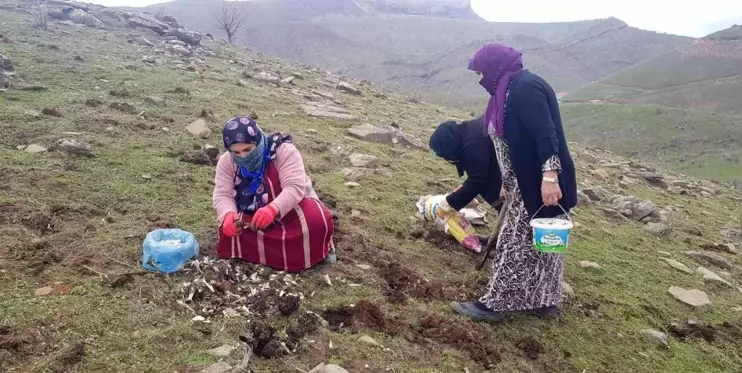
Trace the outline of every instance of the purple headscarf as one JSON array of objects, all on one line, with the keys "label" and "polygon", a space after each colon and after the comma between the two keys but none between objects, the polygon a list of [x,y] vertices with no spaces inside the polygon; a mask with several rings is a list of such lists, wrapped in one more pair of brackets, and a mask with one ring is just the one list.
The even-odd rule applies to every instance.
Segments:
[{"label": "purple headscarf", "polygon": [[486,136],[489,126],[494,126],[495,133],[499,136],[503,136],[506,94],[513,77],[523,69],[522,54],[514,48],[495,43],[491,43],[484,46],[477,51],[470,61],[468,69],[482,74],[482,78],[479,83],[491,96],[484,117],[484,124],[483,131]]}]

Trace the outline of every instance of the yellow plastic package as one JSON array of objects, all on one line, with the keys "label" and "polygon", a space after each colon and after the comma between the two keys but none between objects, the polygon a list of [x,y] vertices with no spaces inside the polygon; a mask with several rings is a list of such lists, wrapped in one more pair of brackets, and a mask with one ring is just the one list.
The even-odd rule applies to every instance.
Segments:
[{"label": "yellow plastic package", "polygon": [[439,208],[441,201],[445,199],[445,195],[439,195],[435,196],[427,196],[421,197],[417,204],[418,208],[426,221],[434,221],[442,226],[447,233],[452,235],[463,246],[469,250],[480,253],[482,248],[479,240],[471,224],[461,213],[454,211],[447,213],[443,213]]}]

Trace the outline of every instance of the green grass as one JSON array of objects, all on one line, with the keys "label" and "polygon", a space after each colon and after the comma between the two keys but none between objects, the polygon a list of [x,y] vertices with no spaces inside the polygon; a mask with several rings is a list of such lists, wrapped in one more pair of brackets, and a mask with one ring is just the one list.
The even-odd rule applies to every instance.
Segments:
[{"label": "green grass", "polygon": [[742,138],[742,127],[737,117],[698,111],[671,108],[653,105],[587,104],[562,104],[562,109],[566,130],[570,139],[588,145],[610,150],[619,154],[643,160],[649,160],[670,169],[686,172],[690,175],[722,181],[730,181],[742,177],[742,167],[739,162],[741,146],[738,139]]},{"label": "green grass", "polygon": [[[740,341],[722,339],[717,343],[672,340],[669,351],[642,340],[638,331],[647,328],[661,329],[694,316],[704,323],[740,325],[739,292],[706,286],[695,276],[680,274],[659,262],[657,251],[670,251],[677,260],[692,264],[681,252],[694,249],[699,238],[688,232],[701,229],[706,240],[717,241],[717,231],[741,226],[739,196],[726,193],[710,199],[688,198],[637,185],[624,192],[651,199],[661,205],[683,205],[687,212],[673,218],[674,235],[661,239],[653,238],[638,225],[608,221],[597,205],[578,208],[574,217],[578,223],[567,258],[566,278],[577,294],[565,303],[563,319],[551,322],[522,317],[502,326],[472,323],[452,314],[448,302],[478,295],[488,272],[472,270],[479,258],[454,245],[441,248],[411,234],[434,228],[412,219],[417,196],[448,191],[457,185],[452,167],[424,151],[368,143],[346,137],[348,124],[305,117],[299,109],[302,98],[288,90],[248,81],[245,87],[234,84],[242,69],[229,61],[239,55],[255,65],[282,72],[301,71],[305,79],[295,81],[301,93],[317,87],[324,75],[270,58],[205,41],[219,56],[206,58],[206,74],[178,70],[170,56],[166,65],[149,67],[138,61],[154,51],[127,43],[125,34],[141,35],[131,30],[96,31],[85,28],[68,29],[73,35],[33,31],[27,14],[3,10],[0,14],[0,32],[14,42],[2,45],[3,53],[12,56],[23,79],[50,87],[46,93],[10,92],[0,94],[0,171],[2,175],[0,202],[22,209],[17,222],[0,217],[0,330],[28,338],[21,354],[7,355],[0,348],[0,368],[10,372],[142,372],[197,371],[214,360],[203,352],[223,344],[235,344],[248,325],[246,320],[217,318],[202,327],[190,322],[192,316],[176,303],[181,276],[140,275],[125,287],[111,288],[82,265],[107,273],[128,272],[138,267],[142,240],[155,217],[195,233],[205,253],[213,253],[216,226],[210,200],[214,168],[179,162],[177,153],[208,143],[219,146],[218,133],[205,140],[194,139],[184,128],[205,109],[215,112],[209,123],[215,129],[232,116],[255,111],[263,128],[292,133],[317,190],[323,197],[336,199],[342,239],[355,243],[340,253],[341,263],[301,275],[303,292],[316,294],[302,302],[302,309],[316,312],[369,300],[378,304],[399,332],[393,335],[374,330],[338,333],[323,329],[304,343],[296,355],[270,361],[254,357],[249,368],[262,372],[307,371],[322,361],[340,363],[351,371],[471,372],[728,372],[742,369]],[[602,146],[596,133],[617,138],[629,153],[653,147],[651,136],[692,136],[703,122],[723,119],[701,116],[677,122],[676,112],[640,105],[626,113],[608,105],[565,105],[569,139]],[[466,112],[410,102],[400,97],[376,98],[368,87],[362,96],[336,95],[363,122],[382,124],[396,122],[404,131],[426,138],[433,125],[453,117],[467,118]],[[391,259],[428,280],[445,282],[459,293],[441,300],[412,299],[406,304],[389,304],[384,294],[386,285],[377,268],[362,270],[354,264],[374,264],[375,258]],[[497,347],[503,360],[490,371],[471,359],[466,349],[420,338],[414,328],[429,313],[488,337]],[[391,175],[369,175],[361,180],[362,187],[351,190],[344,186],[342,168],[350,166],[346,156],[354,151],[377,156]],[[73,137],[93,144],[93,158],[74,158],[55,152],[33,155],[17,150],[16,146],[37,143],[48,146],[63,137]],[[705,289],[715,304],[706,310],[691,310],[666,294],[670,285]],[[515,345],[524,337],[537,338],[545,347],[538,360],[531,360]],[[80,342],[86,346],[81,362],[60,367],[60,353]],[[34,288],[70,284],[70,293],[34,298]],[[64,116],[33,119],[23,112],[57,107]],[[370,335],[391,350],[382,350],[357,343],[360,333]],[[321,278],[326,274],[363,283],[358,289],[336,280],[331,288]],[[136,114],[119,113],[107,106],[115,101],[136,105]],[[595,274],[578,267],[579,260],[598,261],[605,270]],[[144,103],[148,94],[166,98],[166,107],[155,107]],[[42,233],[37,224],[46,215],[54,224],[54,233]],[[275,317],[266,320],[281,330],[295,317]],[[128,98],[112,97],[108,92],[125,86],[132,94]],[[729,272],[734,282],[742,282],[742,272],[736,267]],[[580,182],[594,182],[580,163]],[[605,187],[618,194],[615,174]],[[102,100],[102,107],[86,106],[87,99]],[[187,88],[189,95],[168,93],[179,87]],[[36,238],[49,243],[40,250],[32,240]],[[353,209],[361,211],[361,218],[350,217]],[[140,128],[141,124],[154,125],[154,130]],[[59,46],[56,51],[40,44]],[[239,356],[227,360],[236,365]],[[85,62],[72,60],[78,54]]]}]

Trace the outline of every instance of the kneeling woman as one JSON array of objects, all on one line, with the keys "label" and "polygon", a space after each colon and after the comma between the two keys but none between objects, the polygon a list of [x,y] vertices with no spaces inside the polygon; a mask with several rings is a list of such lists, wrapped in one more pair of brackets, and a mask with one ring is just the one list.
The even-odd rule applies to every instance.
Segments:
[{"label": "kneeling woman", "polygon": [[222,258],[238,258],[284,271],[297,272],[311,267],[327,258],[332,246],[332,237],[334,230],[332,215],[324,204],[320,202],[305,171],[302,157],[297,149],[291,142],[291,137],[279,133],[266,135],[252,119],[245,117],[237,117],[227,122],[223,130],[223,141],[227,152],[220,157],[217,165],[213,198],[213,206],[220,224],[217,254]]}]

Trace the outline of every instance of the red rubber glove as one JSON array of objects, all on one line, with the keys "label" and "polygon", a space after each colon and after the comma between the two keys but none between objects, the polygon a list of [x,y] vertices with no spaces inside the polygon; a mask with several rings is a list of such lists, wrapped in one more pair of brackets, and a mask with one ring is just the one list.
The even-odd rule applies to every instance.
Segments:
[{"label": "red rubber glove", "polygon": [[251,222],[253,228],[260,230],[264,230],[270,226],[276,218],[277,212],[275,208],[271,204],[264,207],[259,209],[258,209],[253,218]]},{"label": "red rubber glove", "polygon": [[222,226],[222,231],[226,236],[231,237],[237,237],[240,233],[240,229],[234,223],[237,216],[234,212],[230,212],[225,215]]}]

